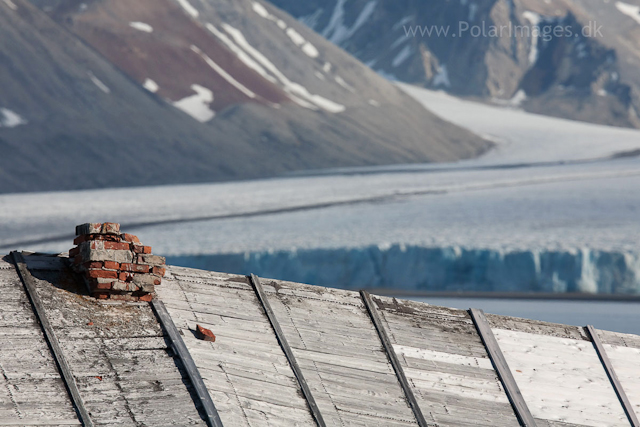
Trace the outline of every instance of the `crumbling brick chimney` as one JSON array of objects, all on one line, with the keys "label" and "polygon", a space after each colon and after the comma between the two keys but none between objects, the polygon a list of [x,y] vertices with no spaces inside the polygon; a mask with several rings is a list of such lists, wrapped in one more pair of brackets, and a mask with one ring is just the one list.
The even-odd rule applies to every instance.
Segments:
[{"label": "crumbling brick chimney", "polygon": [[151,254],[151,247],[142,245],[136,236],[120,232],[120,225],[116,223],[86,223],[76,227],[75,247],[68,252],[75,270],[83,276],[90,293],[94,298],[128,301],[151,301],[155,292],[155,286],[160,285],[165,272],[165,258]]}]

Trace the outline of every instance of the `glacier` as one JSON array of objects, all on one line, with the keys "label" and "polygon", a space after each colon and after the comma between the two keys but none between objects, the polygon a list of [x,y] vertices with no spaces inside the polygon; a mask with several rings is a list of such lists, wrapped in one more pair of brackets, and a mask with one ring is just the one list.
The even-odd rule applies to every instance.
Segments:
[{"label": "glacier", "polygon": [[382,246],[374,245],[361,248],[341,248],[273,251],[185,256],[172,256],[167,259],[171,264],[216,271],[225,271],[241,274],[256,274],[260,276],[324,286],[352,289],[369,288],[383,288],[406,291],[445,291],[575,293],[608,294],[640,294],[640,254],[631,252],[602,251],[586,249],[559,251],[506,251],[486,249],[469,249],[458,247],[428,247],[400,245]]}]

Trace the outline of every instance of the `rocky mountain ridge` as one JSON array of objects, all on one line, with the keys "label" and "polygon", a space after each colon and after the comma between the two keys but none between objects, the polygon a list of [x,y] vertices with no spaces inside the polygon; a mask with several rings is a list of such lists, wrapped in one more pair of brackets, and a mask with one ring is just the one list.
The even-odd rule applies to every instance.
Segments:
[{"label": "rocky mountain ridge", "polygon": [[271,0],[275,5],[285,10],[389,79],[445,90],[456,95],[481,99],[538,113],[614,126],[640,127],[640,0],[613,1],[585,0],[463,0],[458,2],[430,0],[314,0],[302,2],[291,0]]}]

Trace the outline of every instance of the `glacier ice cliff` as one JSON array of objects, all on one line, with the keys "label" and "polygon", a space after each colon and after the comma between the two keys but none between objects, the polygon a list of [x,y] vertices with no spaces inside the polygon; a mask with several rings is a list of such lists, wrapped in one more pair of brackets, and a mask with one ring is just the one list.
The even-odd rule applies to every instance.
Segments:
[{"label": "glacier ice cliff", "polygon": [[407,291],[472,291],[564,293],[573,292],[611,294],[640,294],[640,253],[600,251],[586,248],[571,250],[536,250],[504,251],[493,249],[473,249],[457,247],[427,247],[403,245],[389,245],[358,248],[318,249],[227,254],[179,256],[167,257],[170,264],[202,269],[242,274],[254,273],[260,276],[346,289],[383,287]]}]

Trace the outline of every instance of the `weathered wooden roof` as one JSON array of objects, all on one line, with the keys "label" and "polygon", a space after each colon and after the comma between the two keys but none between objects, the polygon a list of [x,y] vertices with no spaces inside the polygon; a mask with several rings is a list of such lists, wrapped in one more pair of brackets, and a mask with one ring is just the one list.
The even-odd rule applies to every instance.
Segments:
[{"label": "weathered wooden roof", "polygon": [[[372,295],[374,315],[379,318],[378,330],[360,293],[264,279],[254,282],[246,277],[170,266],[162,285],[157,288],[157,299],[162,303],[213,403],[222,426],[415,426],[422,417],[428,426],[505,426],[534,425],[547,427],[604,426],[630,426],[640,412],[640,337],[603,331],[595,331],[605,353],[599,355],[589,333],[583,328],[486,314],[489,327],[483,337],[469,312]],[[167,326],[148,303],[102,303],[83,295],[75,276],[65,267],[65,257],[25,256],[26,264],[62,354],[55,354],[48,344],[23,282],[9,256],[0,262],[0,425],[72,426],[82,424],[55,360],[65,358],[93,426],[213,425],[205,412],[190,369],[174,338],[167,336]],[[609,359],[621,390],[630,403],[632,415],[628,416],[605,367],[602,360]],[[216,342],[201,341],[195,336],[196,323],[215,332]],[[504,357],[509,372],[496,370],[498,354]],[[535,420],[527,424],[525,415],[514,410],[519,406]],[[390,351],[400,363],[397,369],[390,363]],[[409,389],[402,388],[400,376],[405,375]],[[257,298],[256,285],[262,288],[264,300]],[[316,405],[318,415],[309,410]],[[271,319],[264,313],[270,307]]]}]

